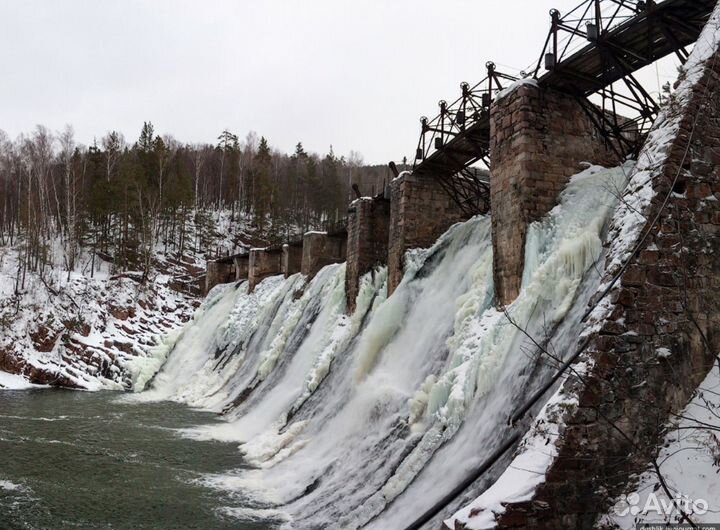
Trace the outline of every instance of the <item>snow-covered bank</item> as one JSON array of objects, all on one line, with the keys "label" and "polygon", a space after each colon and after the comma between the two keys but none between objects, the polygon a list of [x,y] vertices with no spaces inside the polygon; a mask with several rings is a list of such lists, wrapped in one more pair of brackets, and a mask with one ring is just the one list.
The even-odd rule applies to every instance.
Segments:
[{"label": "snow-covered bank", "polygon": [[89,389],[129,389],[146,361],[151,360],[163,336],[179,328],[189,320],[196,303],[193,298],[169,289],[170,275],[155,273],[143,284],[139,273],[111,275],[107,266],[99,268],[93,278],[79,270],[69,274],[61,268],[45,270],[42,275],[28,270],[23,282],[18,282],[19,252],[14,248],[0,248],[0,370],[16,375],[3,377],[0,387],[13,388],[33,383]]},{"label": "snow-covered bank", "polygon": [[489,218],[479,217],[451,228],[432,248],[410,252],[405,278],[392,297],[385,299],[385,271],[364,278],[355,314],[344,316],[344,266],[327,266],[309,284],[300,276],[267,279],[249,296],[242,285],[219,287],[173,345],[166,365],[139,399],[169,398],[227,413],[227,424],[184,433],[190,436],[240,441],[244,456],[258,468],[205,478],[206,484],[236,490],[262,509],[283,512],[295,527],[399,528],[464,478],[466,471],[506,440],[504,425],[517,399],[545,382],[551,371],[519,327],[560,351],[570,350],[579,337],[581,311],[597,287],[604,226],[615,206],[617,193],[625,184],[624,170],[593,167],[572,179],[555,209],[529,231],[526,272],[520,297],[503,314],[493,307],[492,254]]},{"label": "snow-covered bank", "polygon": [[27,379],[19,375],[7,373],[7,372],[0,371],[0,389],[11,390],[22,390],[41,386],[29,383]]},{"label": "snow-covered bank", "polygon": [[233,253],[261,243],[244,214],[226,210],[212,211],[188,211],[183,234],[182,256],[178,252],[178,240],[158,238],[154,243],[149,270],[146,276],[140,271],[116,272],[121,268],[109,251],[94,253],[84,245],[78,248],[73,271],[67,272],[63,239],[59,236],[47,241],[44,250],[46,263],[37,270],[24,266],[26,248],[22,237],[1,238],[6,244],[0,247],[0,371],[21,375],[26,382],[30,382],[92,390],[105,389],[127,390],[147,383],[145,376],[156,372],[162,364],[178,330],[189,320],[199,305],[200,284],[204,284],[205,258]]},{"label": "snow-covered bank", "polygon": [[717,523],[720,512],[720,429],[720,367],[716,364],[686,408],[678,414],[674,415],[657,461],[664,481],[672,495],[669,499],[655,470],[650,469],[635,480],[637,485],[621,497],[601,522],[622,530],[630,530],[641,524],[658,524],[683,522],[676,509],[664,514],[663,506],[669,506],[674,502],[683,507],[697,507],[689,517],[696,525]]}]

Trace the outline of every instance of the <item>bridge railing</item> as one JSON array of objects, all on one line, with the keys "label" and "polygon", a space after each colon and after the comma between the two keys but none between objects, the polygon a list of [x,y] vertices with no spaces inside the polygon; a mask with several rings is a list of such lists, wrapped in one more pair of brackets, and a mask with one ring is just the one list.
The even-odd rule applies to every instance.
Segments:
[{"label": "bridge railing", "polygon": [[542,70],[551,70],[585,46],[591,41],[597,40],[605,33],[611,31],[646,10],[653,1],[633,0],[585,0],[563,16],[557,9],[550,10],[551,27],[543,49],[532,73],[536,79]]},{"label": "bridge railing", "polygon": [[[637,54],[632,50],[623,48],[612,42],[609,36],[622,32],[622,26],[639,17],[647,16],[659,4],[653,0],[585,0],[564,15],[554,9],[550,11],[551,25],[545,44],[532,74],[535,79],[543,79],[540,72],[566,71],[565,62],[583,55],[583,50],[600,49],[605,72],[614,70],[623,71],[618,83],[598,80],[599,87],[582,81],[583,88],[575,90],[579,102],[611,146],[621,158],[635,153],[659,111],[659,106],[647,90],[635,78],[622,57]],[[676,52],[682,60],[684,50],[680,48]]]},{"label": "bridge railing", "polygon": [[[550,10],[551,27],[539,58],[528,70],[520,73],[523,78],[532,77],[537,79],[543,71],[555,69],[565,60],[592,42],[656,5],[654,0],[583,0],[579,5],[562,16],[558,10]],[[476,123],[488,119],[491,103],[504,84],[518,80],[517,78],[497,71],[494,63],[490,62],[486,64],[487,76],[472,87],[467,83],[461,83],[461,96],[449,104],[445,99],[439,102],[440,112],[432,119],[422,116],[421,121],[421,131],[415,154],[413,168],[440,150],[455,137],[462,134]],[[624,80],[627,90],[603,89],[598,99],[598,109],[589,109],[600,127],[611,128],[616,131],[617,141],[622,142],[640,133],[649,126],[657,112],[658,106],[642,86],[629,75]],[[604,123],[612,113],[624,115],[623,119],[613,119],[611,123]],[[487,163],[489,154],[486,148],[479,158]]]},{"label": "bridge railing", "polygon": [[[550,11],[550,28],[539,58],[519,74],[520,78],[532,78],[544,89],[554,90],[576,100],[608,148],[621,160],[636,155],[660,109],[653,96],[635,77],[636,72],[673,53],[683,62],[689,57],[686,47],[695,42],[716,4],[716,0],[578,0],[579,4],[564,15],[556,10]],[[460,97],[451,103],[439,101],[440,113],[432,119],[421,117],[421,129],[412,170],[434,175],[461,208],[481,212],[486,202],[487,186],[466,170],[482,160],[489,164],[490,106],[505,82],[517,79],[497,72],[493,63],[487,63],[488,75],[474,86],[462,82]]]},{"label": "bridge railing", "polygon": [[421,132],[416,151],[413,167],[430,156],[436,151],[441,149],[456,136],[463,133],[474,124],[489,117],[489,108],[496,94],[509,82],[513,82],[517,78],[497,71],[493,62],[486,63],[487,76],[472,87],[464,81],[460,86],[461,90],[461,96],[451,103],[444,100],[439,101],[440,113],[432,119],[423,116],[420,120],[421,124]]}]

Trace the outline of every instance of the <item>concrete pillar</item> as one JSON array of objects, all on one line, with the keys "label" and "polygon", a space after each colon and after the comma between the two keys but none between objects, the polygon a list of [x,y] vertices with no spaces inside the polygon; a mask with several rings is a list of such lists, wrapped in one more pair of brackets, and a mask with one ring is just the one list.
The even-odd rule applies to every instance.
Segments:
[{"label": "concrete pillar", "polygon": [[419,176],[408,173],[404,173],[391,182],[391,207],[388,252],[388,295],[392,294],[402,279],[404,272],[404,260],[406,251],[410,249],[430,247],[450,226],[464,219],[463,213],[435,179],[426,175]]},{"label": "concrete pillar", "polygon": [[301,271],[302,265],[303,245],[302,240],[298,241],[294,241],[283,245],[282,250],[283,253],[282,258],[282,272],[286,278]]},{"label": "concrete pillar", "polygon": [[571,97],[530,84],[521,84],[507,95],[493,103],[491,111],[491,192],[495,290],[498,306],[502,307],[514,301],[520,290],[524,266],[524,249],[528,224],[546,215],[555,205],[570,176],[580,171],[579,164],[584,161],[605,165],[616,165],[618,162],[578,103]]},{"label": "concrete pillar", "polygon": [[347,234],[346,232],[334,234],[329,234],[325,232],[309,232],[304,234],[303,241],[301,272],[310,279],[321,269],[325,266],[330,264],[343,262],[346,260]]},{"label": "concrete pillar", "polygon": [[226,258],[218,260],[207,261],[205,284],[205,288],[204,293],[206,294],[215,286],[219,284],[233,282],[235,278],[235,267],[232,258]]},{"label": "concrete pillar", "polygon": [[234,256],[233,260],[235,268],[235,280],[238,281],[247,280],[249,271],[249,254],[244,254],[242,255]]},{"label": "concrete pillar", "polygon": [[349,314],[354,311],[361,277],[378,266],[387,264],[390,221],[390,201],[381,196],[373,198],[362,198],[354,200],[348,212],[348,235],[347,250],[346,287],[348,310]]},{"label": "concrete pillar", "polygon": [[281,274],[282,268],[282,248],[257,248],[250,250],[249,257],[249,271],[248,276],[249,288],[249,292],[253,291],[257,284],[267,277]]}]

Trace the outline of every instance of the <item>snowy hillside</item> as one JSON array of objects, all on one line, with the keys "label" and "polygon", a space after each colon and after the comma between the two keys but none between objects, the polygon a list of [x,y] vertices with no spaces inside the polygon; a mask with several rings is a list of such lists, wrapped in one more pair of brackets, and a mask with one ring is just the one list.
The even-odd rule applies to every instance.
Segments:
[{"label": "snowy hillside", "polygon": [[[16,292],[14,273],[17,269],[17,252],[13,249],[0,249],[0,370],[21,375],[33,383],[94,389],[105,388],[130,388],[136,358],[148,356],[161,336],[176,329],[189,319],[196,303],[191,297],[173,291],[168,287],[169,275],[155,274],[144,286],[140,282],[140,275],[131,273],[111,275],[104,270],[97,272],[93,278],[74,271],[67,280],[66,270],[47,271],[45,278],[33,273],[26,275],[25,286]],[[11,379],[4,375],[0,382],[0,386],[13,387],[24,384],[16,378]]]},{"label": "snowy hillside", "polygon": [[115,272],[109,256],[99,252],[94,256],[86,249],[81,249],[78,261],[70,275],[63,265],[62,242],[58,239],[48,245],[50,265],[43,267],[43,272],[22,269],[23,244],[0,246],[0,388],[22,388],[30,384],[73,387],[94,390],[103,388],[130,389],[137,374],[163,339],[187,322],[200,302],[206,255],[198,248],[209,248],[212,256],[237,252],[259,242],[246,229],[242,219],[232,219],[229,211],[204,215],[203,224],[189,225],[186,250],[180,259],[174,250],[176,242],[158,241],[155,246],[150,272],[145,279],[140,271]]}]

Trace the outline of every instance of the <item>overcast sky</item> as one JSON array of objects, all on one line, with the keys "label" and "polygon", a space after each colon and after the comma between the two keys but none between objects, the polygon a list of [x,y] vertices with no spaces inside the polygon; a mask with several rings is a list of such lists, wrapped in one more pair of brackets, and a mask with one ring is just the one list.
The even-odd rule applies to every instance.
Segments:
[{"label": "overcast sky", "polygon": [[137,138],[143,121],[152,120],[158,133],[173,135],[182,142],[213,142],[224,127],[243,137],[250,129],[268,138],[272,146],[290,152],[299,140],[311,151],[326,152],[331,143],[338,154],[359,151],[368,163],[382,163],[414,153],[421,114],[436,115],[438,99],[456,99],[461,81],[475,82],[484,76],[484,63],[491,59],[506,71],[520,70],[536,60],[549,28],[549,8],[568,9],[580,0],[58,0],[0,0],[0,54],[3,74],[0,80],[0,127],[13,138],[41,123],[56,131],[68,123],[74,126],[78,141],[88,144],[112,129],[121,131],[131,143]]}]

